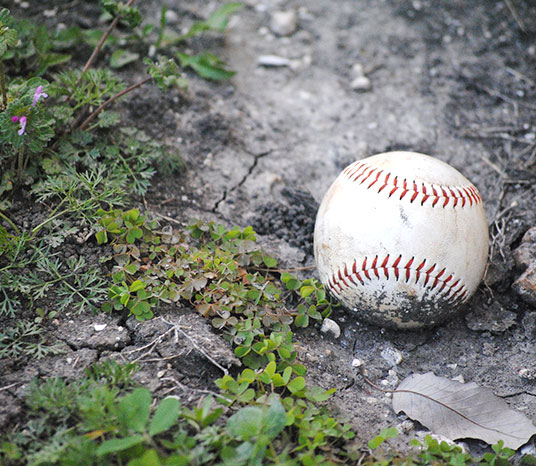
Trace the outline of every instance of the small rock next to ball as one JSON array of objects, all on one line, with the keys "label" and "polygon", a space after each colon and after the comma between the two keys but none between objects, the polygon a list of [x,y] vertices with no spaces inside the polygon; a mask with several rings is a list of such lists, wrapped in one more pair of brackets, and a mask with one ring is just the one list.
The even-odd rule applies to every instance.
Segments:
[{"label": "small rock next to ball", "polygon": [[314,242],[315,259],[320,278],[326,289],[346,307],[354,311],[359,319],[384,327],[399,328],[414,328],[435,326],[454,316],[475,292],[484,274],[488,252],[488,230],[482,199],[476,187],[459,172],[448,164],[427,155],[410,152],[390,152],[372,156],[355,162],[345,168],[326,193],[319,208],[315,225]]}]

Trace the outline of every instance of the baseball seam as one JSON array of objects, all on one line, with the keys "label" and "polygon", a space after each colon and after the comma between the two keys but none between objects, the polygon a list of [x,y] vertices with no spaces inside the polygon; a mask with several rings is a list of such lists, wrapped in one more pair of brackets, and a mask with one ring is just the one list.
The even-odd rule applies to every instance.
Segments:
[{"label": "baseball seam", "polygon": [[358,161],[348,166],[343,172],[347,178],[362,185],[367,189],[371,189],[375,186],[379,188],[378,194],[387,189],[389,198],[399,191],[400,195],[399,199],[403,200],[407,195],[411,204],[420,197],[420,203],[423,207],[426,203],[431,203],[432,208],[438,204],[445,209],[450,202],[454,208],[459,205],[463,208],[468,204],[471,206],[481,203],[482,199],[476,187],[471,184],[464,186],[450,186],[438,185],[422,182],[418,183],[414,180],[401,179],[397,176],[391,173]]},{"label": "baseball seam", "polygon": [[434,263],[430,266],[425,258],[419,263],[413,255],[404,265],[402,261],[402,255],[396,256],[389,266],[391,255],[387,254],[383,259],[376,255],[370,263],[366,255],[362,262],[355,259],[350,267],[345,264],[333,273],[327,280],[328,287],[338,296],[347,288],[356,288],[360,285],[365,285],[365,281],[382,280],[403,280],[407,283],[415,277],[415,284],[432,291],[436,289],[436,297],[447,300],[450,304],[465,302],[469,297],[465,285],[452,273]]}]

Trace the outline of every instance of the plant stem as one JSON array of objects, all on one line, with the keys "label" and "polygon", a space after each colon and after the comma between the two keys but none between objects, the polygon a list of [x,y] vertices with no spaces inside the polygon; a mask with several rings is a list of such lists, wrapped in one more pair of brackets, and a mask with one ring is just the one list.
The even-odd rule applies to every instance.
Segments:
[{"label": "plant stem", "polygon": [[[81,80],[83,75],[92,65],[98,54],[102,48],[105,42],[117,24],[120,18],[117,15],[110,24],[108,28],[102,36],[86,63],[80,76],[75,84],[74,89],[78,86]],[[130,7],[134,2],[136,0],[129,0],[126,5],[126,8]],[[66,101],[70,100],[73,93],[72,91],[67,97]]]},{"label": "plant stem", "polygon": [[0,213],[0,217],[8,223],[16,233],[18,235],[20,235],[20,231],[16,225],[15,226],[14,222],[1,212]]},{"label": "plant stem", "polygon": [[49,223],[53,220],[59,217],[72,210],[71,208],[68,208],[61,211],[56,214],[49,217],[39,225],[32,229],[32,232],[31,239],[35,238],[36,235],[41,228]]},{"label": "plant stem", "polygon": [[35,236],[40,229],[51,221],[67,212],[71,210],[70,208],[65,209],[62,211],[58,213],[56,213],[58,210],[66,200],[66,198],[65,198],[60,201],[60,202],[55,208],[47,219],[32,229],[31,239],[35,238]]},{"label": "plant stem", "polygon": [[24,146],[19,147],[18,159],[17,178],[19,181],[23,178],[22,177],[24,170]]},{"label": "plant stem", "polygon": [[88,116],[84,122],[78,127],[80,130],[84,130],[89,123],[101,112],[109,105],[116,100],[131,91],[141,86],[146,83],[152,79],[151,77],[148,77],[132,85],[115,95],[111,97],[101,105],[93,112]]},{"label": "plant stem", "polygon": [[0,60],[0,87],[2,95],[2,110],[5,110],[7,106],[7,95],[5,79],[3,63],[1,59]]}]

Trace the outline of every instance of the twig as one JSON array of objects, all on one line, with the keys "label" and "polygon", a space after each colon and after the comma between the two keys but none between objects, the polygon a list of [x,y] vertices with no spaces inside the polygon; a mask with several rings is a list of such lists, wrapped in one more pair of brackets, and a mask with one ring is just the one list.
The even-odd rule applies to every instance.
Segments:
[{"label": "twig", "polygon": [[5,79],[3,64],[2,60],[0,58],[0,87],[2,95],[2,109],[6,109],[7,105],[7,95]]},{"label": "twig", "polygon": [[175,330],[179,332],[185,337],[189,340],[193,347],[206,357],[209,361],[222,371],[226,375],[228,375],[228,370],[215,361],[212,357],[196,344],[196,342],[185,332],[180,328],[180,326],[161,317],[161,320],[169,325],[172,325]]},{"label": "twig", "polygon": [[8,390],[9,389],[22,383],[23,382],[15,382],[11,384],[3,387],[0,387],[0,391]]},{"label": "twig", "polygon": [[111,97],[97,108],[97,109],[90,114],[79,127],[80,130],[82,130],[99,114],[109,105],[119,98],[146,83],[152,79],[150,76],[130,86],[122,91]]},{"label": "twig", "polygon": [[531,154],[528,159],[525,165],[527,166],[525,167],[530,167],[534,162],[534,161],[536,158],[536,145],[535,143],[531,150]]},{"label": "twig", "polygon": [[[184,356],[184,353],[180,353],[174,355],[165,357],[148,359],[137,359],[133,362],[140,362],[144,363],[155,362],[169,361],[175,359],[179,357]],[[175,329],[171,329],[169,330],[173,330]]]},{"label": "twig", "polygon": [[359,368],[360,374],[365,382],[374,388],[385,393],[391,393],[391,394],[396,392],[396,390],[386,389],[383,388],[379,386],[370,380],[365,374],[365,367],[366,366],[362,365]]},{"label": "twig", "polygon": [[175,224],[183,226],[183,224],[177,220],[171,217],[155,212],[152,213],[158,217],[159,217]]},{"label": "twig", "polygon": [[141,351],[160,342],[163,338],[166,335],[172,331],[174,329],[168,329],[164,334],[160,335],[152,341],[149,343],[141,347],[125,352],[124,354],[132,354],[132,353]]},{"label": "twig", "polygon": [[509,67],[506,67],[506,71],[514,76],[519,79],[524,81],[533,86],[535,86],[536,85],[536,81],[533,80],[526,76],[522,73]]},{"label": "twig", "polygon": [[502,177],[500,178],[506,178],[507,176],[505,172],[496,164],[491,161],[486,157],[485,156],[481,156],[481,159],[494,170]]},{"label": "twig", "polygon": [[512,15],[522,31],[527,34],[527,30],[517,10],[511,1],[512,0],[505,0],[505,2]]},{"label": "twig", "polygon": [[[107,39],[117,24],[120,18],[119,15],[113,19],[108,28],[102,36],[86,63],[80,76],[74,86],[75,89],[79,85],[83,75],[90,68],[104,44]],[[135,0],[129,0],[126,5],[127,8],[133,4]],[[73,93],[72,91],[71,94],[67,97],[66,101],[69,101]]]},{"label": "twig", "polygon": [[490,96],[499,98],[506,102],[516,106],[519,105],[532,109],[536,109],[536,105],[534,105],[520,101],[517,101],[495,90],[482,86],[476,86],[485,92]]}]

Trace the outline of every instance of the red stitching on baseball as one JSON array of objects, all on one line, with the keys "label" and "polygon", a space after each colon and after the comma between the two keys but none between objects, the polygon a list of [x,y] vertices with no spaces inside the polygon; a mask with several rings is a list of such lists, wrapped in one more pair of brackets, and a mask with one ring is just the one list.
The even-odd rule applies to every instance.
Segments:
[{"label": "red stitching on baseball", "polygon": [[[357,260],[353,261],[350,272],[346,264],[335,272],[328,279],[328,287],[337,295],[345,289],[365,285],[364,275],[368,281],[373,281],[371,270],[376,279],[380,280],[384,279],[389,280],[394,279],[399,282],[400,276],[399,265],[402,259],[402,255],[397,256],[389,266],[391,255],[388,254],[382,259],[375,255],[371,264],[367,268],[368,256],[364,257],[360,268]],[[416,259],[412,256],[404,266],[406,284],[414,275],[416,284],[418,285],[422,274],[425,278],[420,285],[431,290],[438,288],[436,294],[451,303],[464,302],[467,298],[467,290],[459,278],[455,279],[454,273],[448,273],[445,267],[435,273],[437,263],[425,269],[426,258],[415,268],[411,268]],[[388,272],[393,271],[392,277]]]},{"label": "red stitching on baseball", "polygon": [[[388,197],[391,197],[397,190],[401,190],[399,199],[403,200],[409,192],[412,192],[408,202],[412,203],[418,199],[419,195],[423,195],[420,203],[424,206],[426,202],[431,201],[431,206],[435,208],[438,204],[445,209],[450,203],[454,209],[459,205],[463,209],[467,204],[470,206],[476,205],[482,202],[482,198],[474,185],[462,186],[444,186],[428,184],[428,187],[423,181],[419,187],[415,180],[408,181],[404,179],[402,185],[399,185],[399,181],[397,176],[391,177],[391,173],[380,170],[376,167],[370,166],[364,162],[354,162],[342,172],[351,180],[365,186],[366,189],[370,189],[375,185],[382,183],[377,192],[380,193],[390,186]],[[381,179],[385,172],[385,176],[382,182]],[[365,184],[368,179],[371,183]],[[428,190],[432,190],[431,194]]]}]

